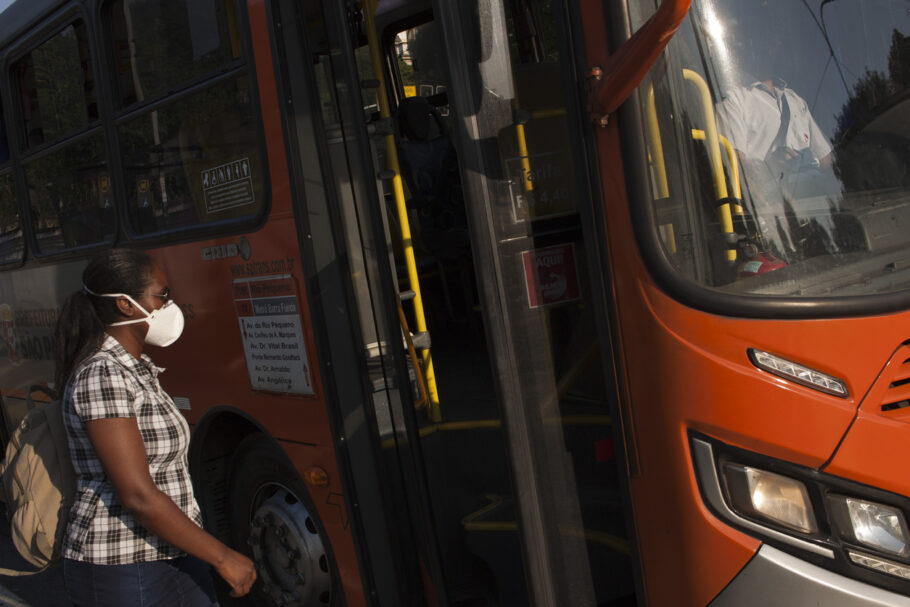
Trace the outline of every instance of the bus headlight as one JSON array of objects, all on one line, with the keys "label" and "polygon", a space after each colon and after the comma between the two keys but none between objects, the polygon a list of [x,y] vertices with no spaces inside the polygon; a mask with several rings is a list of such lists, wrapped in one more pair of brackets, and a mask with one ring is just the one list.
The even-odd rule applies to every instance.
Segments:
[{"label": "bus headlight", "polygon": [[801,482],[791,478],[752,467],[724,461],[722,468],[730,501],[733,509],[748,517],[773,523],[804,534],[813,534],[819,532],[811,502],[805,485]]},{"label": "bus headlight", "polygon": [[907,530],[907,524],[901,511],[889,506],[856,498],[839,495],[829,495],[828,499],[835,524],[842,537],[849,542],[863,545],[883,553],[905,558],[910,556],[910,535]]}]

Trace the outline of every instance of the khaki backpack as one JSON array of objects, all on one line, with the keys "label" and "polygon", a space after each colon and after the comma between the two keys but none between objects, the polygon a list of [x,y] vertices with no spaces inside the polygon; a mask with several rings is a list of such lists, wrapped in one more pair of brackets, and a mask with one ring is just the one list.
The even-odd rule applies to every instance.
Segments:
[{"label": "khaki backpack", "polygon": [[67,438],[63,422],[63,409],[61,400],[35,404],[32,398],[32,391],[41,391],[53,396],[43,387],[31,387],[27,399],[28,413],[12,435],[6,449],[5,457],[0,467],[4,495],[11,526],[11,536],[16,549],[25,560],[40,569],[36,571],[22,571],[0,568],[1,575],[29,575],[46,570],[59,562],[70,509],[75,495],[75,475],[70,456]]}]

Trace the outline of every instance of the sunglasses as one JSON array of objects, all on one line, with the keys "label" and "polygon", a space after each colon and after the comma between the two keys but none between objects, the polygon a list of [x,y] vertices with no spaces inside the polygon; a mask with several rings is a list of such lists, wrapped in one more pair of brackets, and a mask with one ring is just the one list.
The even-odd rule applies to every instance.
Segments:
[{"label": "sunglasses", "polygon": [[169,287],[166,287],[162,293],[142,293],[137,296],[150,296],[162,298],[166,302],[171,300],[171,293]]}]

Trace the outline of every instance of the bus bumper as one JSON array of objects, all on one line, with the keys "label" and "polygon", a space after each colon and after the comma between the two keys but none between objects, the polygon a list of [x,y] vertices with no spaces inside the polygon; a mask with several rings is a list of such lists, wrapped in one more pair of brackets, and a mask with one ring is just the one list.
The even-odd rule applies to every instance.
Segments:
[{"label": "bus bumper", "polygon": [[790,606],[823,605],[829,607],[910,607],[910,598],[840,575],[807,562],[765,544],[729,585],[709,604],[713,607]]}]

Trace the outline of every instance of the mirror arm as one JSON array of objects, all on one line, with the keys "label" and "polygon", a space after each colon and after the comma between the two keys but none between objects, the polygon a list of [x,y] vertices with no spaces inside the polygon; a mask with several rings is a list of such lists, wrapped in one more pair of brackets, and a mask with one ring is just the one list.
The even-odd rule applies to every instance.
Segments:
[{"label": "mirror arm", "polygon": [[591,71],[596,82],[593,87],[595,120],[605,125],[607,117],[618,109],[643,80],[684,20],[691,4],[691,0],[663,0],[656,13],[615,52],[610,57],[605,67]]}]

